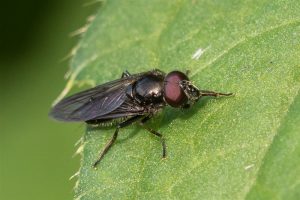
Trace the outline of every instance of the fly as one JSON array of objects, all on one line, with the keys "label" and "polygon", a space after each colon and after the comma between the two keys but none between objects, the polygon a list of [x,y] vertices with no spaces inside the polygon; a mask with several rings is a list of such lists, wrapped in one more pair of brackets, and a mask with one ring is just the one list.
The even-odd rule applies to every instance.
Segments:
[{"label": "fly", "polygon": [[117,119],[122,121],[116,125],[116,129],[112,137],[107,143],[94,163],[93,167],[97,166],[107,152],[112,146],[116,140],[120,129],[130,125],[135,122],[139,122],[142,127],[151,133],[160,138],[162,146],[162,157],[166,158],[166,147],[165,140],[162,134],[146,126],[144,124],[159,111],[168,105],[175,108],[188,108],[204,96],[211,96],[215,97],[222,96],[229,96],[233,93],[222,93],[211,91],[198,89],[195,85],[193,85],[185,73],[178,71],[173,71],[167,74],[159,70],[158,69],[137,74],[131,74],[127,71],[123,73],[121,78],[78,93],[63,99],[54,106],[50,112],[50,116],[57,120],[70,122],[83,121],[89,124],[100,124],[112,122]]}]

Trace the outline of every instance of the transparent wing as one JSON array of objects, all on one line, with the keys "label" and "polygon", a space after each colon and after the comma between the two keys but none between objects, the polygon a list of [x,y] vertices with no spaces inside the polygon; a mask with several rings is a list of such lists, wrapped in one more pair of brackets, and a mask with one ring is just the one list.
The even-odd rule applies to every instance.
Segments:
[{"label": "transparent wing", "polygon": [[97,122],[106,121],[112,119],[126,117],[128,116],[143,115],[147,113],[144,108],[145,107],[141,106],[133,101],[127,97],[126,98],[123,103],[114,110],[113,111],[103,115],[97,117],[91,120],[92,121],[96,120]]},{"label": "transparent wing", "polygon": [[113,111],[122,105],[127,98],[125,91],[127,86],[131,84],[140,78],[145,74],[151,72],[142,73],[126,77],[110,82],[98,86],[84,91],[73,95],[62,100],[53,107],[49,115],[54,118],[58,120],[67,121],[86,121],[104,116]]},{"label": "transparent wing", "polygon": [[[129,98],[126,95],[124,102],[114,110],[108,113],[97,117],[91,120],[90,122],[95,121],[93,122],[98,122],[107,121],[111,119],[126,117],[130,116],[143,115],[149,114],[149,112],[151,113],[147,107],[139,105],[137,102],[133,101]],[[155,108],[157,112],[158,111],[164,107],[165,107],[165,103],[164,102],[160,102],[162,103],[155,104]]]}]

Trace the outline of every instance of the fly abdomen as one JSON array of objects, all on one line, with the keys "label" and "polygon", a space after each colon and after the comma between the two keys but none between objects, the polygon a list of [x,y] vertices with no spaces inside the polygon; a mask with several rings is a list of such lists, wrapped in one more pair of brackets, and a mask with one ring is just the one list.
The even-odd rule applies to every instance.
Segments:
[{"label": "fly abdomen", "polygon": [[85,122],[88,124],[94,127],[107,127],[114,126],[127,119],[129,117],[119,117],[121,118],[109,119],[95,119],[87,121]]}]

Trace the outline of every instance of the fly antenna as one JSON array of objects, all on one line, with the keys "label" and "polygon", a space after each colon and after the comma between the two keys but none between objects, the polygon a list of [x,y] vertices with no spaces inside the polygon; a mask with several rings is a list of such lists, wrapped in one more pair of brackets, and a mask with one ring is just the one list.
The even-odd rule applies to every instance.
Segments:
[{"label": "fly antenna", "polygon": [[231,96],[234,94],[232,93],[222,93],[211,91],[203,90],[199,90],[199,96],[212,96],[216,97],[223,96]]}]

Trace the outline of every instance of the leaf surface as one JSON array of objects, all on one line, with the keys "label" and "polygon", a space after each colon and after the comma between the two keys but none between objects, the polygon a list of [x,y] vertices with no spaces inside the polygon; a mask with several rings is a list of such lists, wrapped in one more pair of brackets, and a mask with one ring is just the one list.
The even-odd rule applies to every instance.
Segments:
[{"label": "leaf surface", "polygon": [[69,87],[73,84],[86,84],[95,85],[119,78],[124,70],[135,73],[157,68],[167,72],[172,70],[191,71],[190,79],[202,89],[236,93],[234,97],[217,99],[205,98],[189,110],[183,111],[167,108],[148,124],[166,137],[168,155],[167,159],[161,160],[161,145],[158,139],[136,126],[122,129],[118,140],[102,161],[96,172],[91,166],[101,150],[114,132],[114,128],[88,129],[84,136],[82,146],[82,164],[76,189],[76,198],[85,200],[102,199],[265,199],[296,199],[299,195],[300,165],[299,128],[300,48],[300,2],[291,0],[283,1],[195,1],[123,1],[111,0],[105,2],[79,44],[78,49],[73,59]]}]

